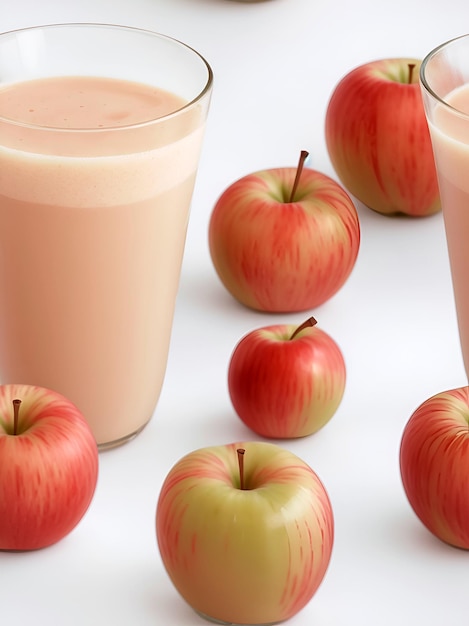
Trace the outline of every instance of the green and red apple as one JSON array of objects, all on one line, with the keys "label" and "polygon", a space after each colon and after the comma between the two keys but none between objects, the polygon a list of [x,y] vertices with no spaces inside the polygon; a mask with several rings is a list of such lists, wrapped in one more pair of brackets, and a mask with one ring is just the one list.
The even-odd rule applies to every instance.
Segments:
[{"label": "green and red apple", "polygon": [[391,58],[369,62],[354,69],[344,76],[334,89],[327,107],[325,127],[326,142],[330,158],[338,177],[346,189],[366,206],[381,214],[404,214],[417,217],[432,215],[441,209],[435,162],[419,82],[421,60],[412,58]]},{"label": "green and red apple", "polygon": [[51,390],[36,386],[11,384],[0,386],[0,550],[19,551],[39,549],[52,545],[70,533],[84,516],[93,498],[98,476],[98,448],[93,435],[84,417],[72,403],[61,395]]},{"label": "green and red apple", "polygon": [[228,388],[233,407],[242,421],[258,435],[269,438],[289,438],[302,437],[316,432],[328,422],[339,407],[345,390],[346,368],[341,350],[331,336],[316,326],[316,319],[310,318],[298,327],[292,324],[278,324],[260,328],[250,332],[239,341],[232,354],[228,370]]},{"label": "green and red apple", "polygon": [[404,489],[410,504],[416,515],[427,529],[442,541],[460,548],[469,549],[469,387],[466,386],[439,393],[424,401],[413,413],[407,423],[402,436],[400,451],[400,468]]},{"label": "green and red apple", "polygon": [[343,285],[351,273],[358,255],[360,240],[360,230],[358,216],[351,198],[339,184],[322,173],[303,166],[308,153],[303,151],[297,168],[278,168],[256,172],[242,178],[230,185],[219,198],[212,212],[209,227],[209,249],[215,269],[222,283],[235,299],[249,308],[267,312],[292,312],[313,309],[331,298]]},{"label": "green and red apple", "polygon": [[184,600],[198,613],[215,621],[239,624],[266,624],[283,621],[298,613],[312,598],[324,577],[331,557],[334,527],[332,507],[326,490],[315,472],[299,457],[275,444],[263,442],[244,442],[203,448],[189,453],[174,465],[163,483],[156,510],[156,530],[158,544],[163,563],[172,582]]}]

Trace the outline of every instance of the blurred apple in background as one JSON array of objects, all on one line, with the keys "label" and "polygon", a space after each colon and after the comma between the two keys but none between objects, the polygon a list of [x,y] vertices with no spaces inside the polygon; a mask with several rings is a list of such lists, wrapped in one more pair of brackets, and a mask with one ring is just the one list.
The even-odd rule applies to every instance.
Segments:
[{"label": "blurred apple in background", "polygon": [[411,506],[418,517],[431,533],[443,541],[457,547],[469,549],[469,387],[463,387],[437,394],[421,404],[411,416],[404,430],[400,451],[400,467],[404,489]]},{"label": "blurred apple in background", "polygon": [[350,193],[368,207],[382,214],[406,214],[412,216],[427,216],[441,209],[434,157],[419,84],[420,59],[394,58],[370,62],[354,69],[339,82],[332,94],[327,108],[325,129],[327,146],[332,164],[341,182]]},{"label": "blurred apple in background", "polygon": [[260,171],[242,178],[228,187],[215,204],[209,224],[209,245],[212,261],[222,283],[239,302],[253,309],[269,312],[291,312],[311,309],[325,302],[340,289],[353,269],[359,251],[360,231],[357,213],[351,198],[335,181],[321,173],[302,166],[309,153],[302,151],[298,168],[282,168]]},{"label": "blurred apple in background", "polygon": [[24,385],[0,385],[0,550],[31,550],[45,547],[55,543],[67,535],[80,521],[91,503],[98,477],[98,451],[96,442],[85,419],[75,406],[64,397],[53,391],[39,387]]},{"label": "blurred apple in background", "polygon": [[328,334],[318,328],[313,317],[298,327],[290,324],[266,326],[248,333],[236,346],[230,360],[228,374],[229,394],[236,413],[245,424],[259,435],[270,438],[290,438],[307,436],[320,429],[331,419],[341,402],[345,390],[346,370],[343,355],[337,344]]},{"label": "blurred apple in background", "polygon": [[200,614],[214,620],[237,624],[267,624],[288,619],[301,610],[311,599],[324,577],[331,557],[334,527],[332,507],[325,488],[314,471],[302,460],[292,453],[272,443],[246,442],[204,448],[190,453],[175,464],[166,477],[159,496],[156,513],[156,528],[158,544],[163,563],[175,587],[188,604]]}]

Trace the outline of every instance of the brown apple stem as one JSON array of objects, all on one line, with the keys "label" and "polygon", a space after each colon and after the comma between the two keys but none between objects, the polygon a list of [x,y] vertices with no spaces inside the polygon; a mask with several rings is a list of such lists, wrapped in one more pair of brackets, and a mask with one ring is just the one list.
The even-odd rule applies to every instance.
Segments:
[{"label": "brown apple stem", "polygon": [[296,335],[300,332],[305,328],[314,326],[317,324],[317,320],[313,317],[310,317],[299,326],[298,326],[290,337],[290,340],[294,339]]},{"label": "brown apple stem", "polygon": [[298,186],[301,175],[303,170],[304,164],[309,154],[306,150],[301,150],[300,156],[295,177],[292,189],[290,194],[289,201],[290,203],[294,201],[294,197]]},{"label": "brown apple stem", "polygon": [[238,450],[237,448],[238,461],[240,480],[240,489],[243,490],[245,489],[244,478],[244,458],[245,450],[241,448],[239,448]]},{"label": "brown apple stem", "polygon": [[408,66],[408,84],[412,84],[413,74],[415,67],[415,63],[409,63]]},{"label": "brown apple stem", "polygon": [[13,409],[14,413],[13,422],[13,434],[15,437],[18,433],[18,432],[19,409],[21,404],[21,400],[17,399],[15,399],[11,402],[13,402]]}]

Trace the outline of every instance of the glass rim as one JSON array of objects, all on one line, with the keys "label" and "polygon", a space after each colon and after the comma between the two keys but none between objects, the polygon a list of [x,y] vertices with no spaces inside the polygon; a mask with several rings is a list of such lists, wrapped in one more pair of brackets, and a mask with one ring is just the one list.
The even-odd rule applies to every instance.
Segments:
[{"label": "glass rim", "polygon": [[436,93],[429,84],[425,75],[425,70],[427,66],[440,51],[463,39],[469,39],[469,33],[467,33],[450,39],[434,48],[426,55],[422,61],[419,72],[420,81],[422,86],[429,95],[440,104],[460,116],[469,117],[469,114],[462,111],[448,103],[444,98]]},{"label": "glass rim", "polygon": [[[0,39],[20,33],[69,27],[78,28],[99,28],[120,31],[126,31],[153,37],[175,44],[198,57],[207,71],[207,78],[205,84],[198,92],[196,96],[179,108],[167,114],[132,124],[94,128],[73,128],[36,124],[24,122],[0,115],[0,121],[6,124],[12,125],[33,130],[66,133],[98,133],[115,132],[141,128],[165,121],[177,116],[191,108],[209,94],[213,85],[213,70],[205,57],[194,48],[182,41],[174,37],[149,29],[114,23],[98,22],[63,22],[59,23],[50,23],[24,27],[0,32]],[[0,80],[0,90],[2,85]]]}]

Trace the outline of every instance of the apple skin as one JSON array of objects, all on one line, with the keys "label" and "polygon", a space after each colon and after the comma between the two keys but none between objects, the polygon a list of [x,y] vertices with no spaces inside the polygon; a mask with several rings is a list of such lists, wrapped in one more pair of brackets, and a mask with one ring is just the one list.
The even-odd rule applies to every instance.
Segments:
[{"label": "apple skin", "polygon": [[307,436],[319,430],[332,418],[341,402],[344,393],[346,380],[346,365],[338,344],[326,333],[316,326],[307,326],[290,339],[297,327],[290,324],[277,324],[252,331],[242,338],[233,351],[228,368],[228,388],[233,407],[242,421],[257,434],[269,438],[291,438]]},{"label": "apple skin", "polygon": [[[98,448],[89,426],[80,412],[70,401],[54,391],[36,386],[11,384],[0,386],[0,549],[11,551],[33,550],[50,546],[63,538],[77,525],[90,505],[96,487],[98,474]],[[21,399],[17,433],[13,434],[13,399]]]},{"label": "apple skin", "polygon": [[[349,192],[366,206],[381,214],[404,214],[416,217],[428,216],[437,212],[441,209],[436,170],[428,126],[426,119],[419,82],[420,59],[394,58],[370,62],[353,69],[338,83],[331,96],[326,112],[325,132],[327,147],[332,164],[340,181]],[[409,84],[409,64],[416,64]]]},{"label": "apple skin", "polygon": [[469,387],[461,387],[434,395],[419,406],[411,416],[403,432],[400,450],[400,468],[404,489],[410,504],[418,518],[429,531],[444,542],[460,548],[469,549]]},{"label": "apple skin", "polygon": [[[156,512],[157,541],[164,566],[175,587],[188,604],[200,614],[222,622],[241,624],[266,624],[286,620],[301,610],[313,596],[324,577],[331,557],[334,529],[333,512],[326,490],[314,471],[299,457],[275,444],[264,442],[244,442],[204,448],[190,453],[176,463],[167,476],[161,489]],[[245,449],[244,460],[245,489],[241,489],[237,452],[238,448]]]},{"label": "apple skin", "polygon": [[253,173],[238,180],[228,187],[216,202],[209,223],[209,248],[214,267],[222,283],[235,299],[249,308],[267,312],[293,312],[313,309],[328,300],[342,287],[354,267],[360,244],[360,227],[357,213],[351,198],[337,182],[315,170],[304,167],[293,201],[289,203],[289,193],[293,186],[296,174],[296,168],[277,168]]}]

